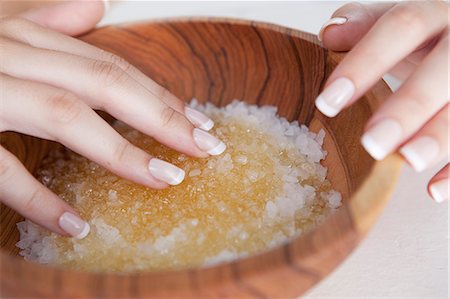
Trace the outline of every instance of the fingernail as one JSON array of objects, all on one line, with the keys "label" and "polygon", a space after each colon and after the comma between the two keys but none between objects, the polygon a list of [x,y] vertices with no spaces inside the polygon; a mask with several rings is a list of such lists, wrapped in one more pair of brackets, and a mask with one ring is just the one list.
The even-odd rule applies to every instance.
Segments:
[{"label": "fingernail", "polygon": [[172,164],[162,160],[156,158],[152,158],[149,163],[149,170],[152,175],[159,180],[163,181],[171,185],[178,185],[184,180],[185,174],[183,170]]},{"label": "fingernail", "polygon": [[362,145],[366,150],[373,158],[377,160],[381,160],[386,157],[389,153],[395,149],[402,135],[402,130],[401,126],[396,120],[387,119],[378,123],[371,128],[362,136],[361,141]]},{"label": "fingernail", "polygon": [[209,131],[214,126],[214,122],[208,117],[204,114],[194,109],[187,106],[185,108],[185,114],[189,121],[195,126],[206,131]]},{"label": "fingernail", "polygon": [[400,149],[400,153],[404,156],[414,169],[419,172],[422,171],[432,164],[437,158],[440,151],[440,147],[438,142],[433,138],[428,136],[424,136],[415,139],[411,141]]},{"label": "fingernail", "polygon": [[225,151],[226,147],[226,145],[220,140],[207,132],[197,128],[196,127],[193,131],[193,136],[196,143],[199,148],[205,151],[211,155],[219,155]]},{"label": "fingernail", "polygon": [[104,5],[104,14],[106,14],[110,8],[110,4],[109,0],[102,0],[102,1]]},{"label": "fingernail", "polygon": [[450,183],[449,179],[444,179],[433,183],[430,187],[430,192],[433,198],[436,202],[440,203],[444,201],[449,200],[450,195],[449,194],[449,187]]},{"label": "fingernail", "polygon": [[337,79],[328,86],[317,98],[315,102],[316,107],[325,115],[329,117],[333,117],[337,115],[351,98],[355,91],[355,87],[352,81],[347,78],[343,77]]},{"label": "fingernail", "polygon": [[90,225],[77,216],[69,212],[65,212],[60,216],[59,220],[59,224],[62,229],[69,234],[74,237],[78,239],[82,239],[86,237],[88,234],[90,230]]},{"label": "fingernail", "polygon": [[323,33],[326,28],[331,25],[341,25],[347,22],[348,19],[344,17],[335,17],[333,18],[332,18],[322,25],[318,35],[318,40],[321,41],[322,41],[323,37]]}]

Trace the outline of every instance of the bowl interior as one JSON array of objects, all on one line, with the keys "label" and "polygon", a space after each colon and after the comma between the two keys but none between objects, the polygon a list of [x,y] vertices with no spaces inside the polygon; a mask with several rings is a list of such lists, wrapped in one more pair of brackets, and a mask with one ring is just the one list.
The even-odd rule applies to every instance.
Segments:
[{"label": "bowl interior", "polygon": [[[329,153],[324,163],[328,168],[328,177],[335,189],[341,192],[346,203],[339,212],[317,229],[293,242],[289,258],[302,269],[312,269],[313,274],[305,275],[304,284],[286,289],[283,282],[279,288],[286,294],[299,294],[311,286],[332,269],[349,253],[359,239],[352,216],[357,211],[349,203],[354,200],[354,195],[374,173],[374,162],[362,148],[359,141],[365,123],[389,91],[385,83],[380,83],[360,101],[334,118],[327,118],[315,109],[314,101],[330,73],[342,58],[341,54],[328,52],[312,35],[271,25],[241,21],[196,19],[117,26],[101,28],[81,38],[87,42],[121,56],[183,100],[188,101],[195,98],[202,102],[208,101],[220,106],[237,99],[260,105],[276,105],[280,115],[307,125],[313,132],[323,128],[326,133],[324,148]],[[42,159],[55,144],[14,133],[2,133],[2,144],[20,158],[30,171],[34,172]],[[7,207],[1,206],[1,233],[0,237],[2,254],[16,255],[18,251],[14,245],[19,238],[14,224],[22,218]],[[243,273],[254,273],[252,269],[258,268],[264,279],[277,275],[285,275],[273,270],[273,265],[280,265],[284,263],[265,264],[251,258],[246,261],[238,262]],[[322,251],[321,255],[315,254],[328,244],[341,251],[331,257],[332,251]],[[375,191],[375,196],[384,197],[388,191]],[[263,274],[264,267],[272,269],[273,274]],[[339,242],[349,245],[336,247]],[[271,256],[279,254],[275,249]],[[15,257],[11,263],[19,263]],[[309,241],[309,246],[300,245]]]}]

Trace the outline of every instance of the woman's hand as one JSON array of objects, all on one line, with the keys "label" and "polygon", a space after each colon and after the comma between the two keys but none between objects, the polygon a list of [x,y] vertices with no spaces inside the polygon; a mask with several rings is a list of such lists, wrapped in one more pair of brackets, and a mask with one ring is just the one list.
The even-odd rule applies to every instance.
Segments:
[{"label": "woman's hand", "polygon": [[[210,119],[201,113],[185,107],[184,103],[121,58],[64,34],[77,35],[92,28],[102,17],[104,8],[102,2],[67,2],[56,6],[28,12],[20,16],[0,19],[0,78],[1,88],[0,131],[15,131],[59,142],[123,177],[151,188],[164,188],[170,185],[178,185],[184,178],[184,171],[173,165],[155,158],[127,141],[92,110],[101,109],[172,148],[194,157],[205,157],[222,153],[225,149],[224,143],[206,132],[214,125]],[[0,146],[0,200],[26,217],[52,231],[81,238],[88,234],[89,227],[70,206],[38,182],[12,154]]]},{"label": "woman's hand", "polygon": [[[366,150],[377,160],[385,158],[388,154],[398,150],[416,171],[421,171],[448,156],[449,124],[449,6],[443,1],[415,1],[413,2],[366,4],[353,3],[348,4],[338,9],[320,31],[319,37],[327,48],[337,51],[350,51],[330,76],[323,91],[316,100],[316,105],[320,111],[329,117],[333,117],[356,101],[386,73],[390,73],[404,81],[401,87],[392,95],[385,102],[370,120],[361,141]],[[449,199],[449,166],[448,164],[429,182],[429,192],[438,203]]]}]

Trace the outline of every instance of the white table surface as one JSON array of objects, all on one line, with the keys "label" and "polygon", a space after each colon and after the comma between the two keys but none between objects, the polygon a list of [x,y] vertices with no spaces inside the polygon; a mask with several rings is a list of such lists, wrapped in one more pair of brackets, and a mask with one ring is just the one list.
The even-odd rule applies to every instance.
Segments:
[{"label": "white table surface", "polygon": [[[362,243],[341,266],[307,294],[305,298],[448,298],[449,292],[448,262],[449,228],[448,216],[449,204],[435,204],[428,196],[425,189],[427,180],[445,163],[441,163],[432,169],[419,174],[415,173],[407,166],[403,169],[399,182],[390,202],[377,223]],[[269,22],[314,33],[318,32],[322,23],[326,21],[333,11],[345,3],[340,1],[267,2],[256,1],[250,2],[220,2],[216,1],[202,2],[181,1],[177,2],[128,1],[113,4],[100,25],[177,16],[215,16],[243,18]],[[390,81],[391,86],[396,87],[396,82]]]}]

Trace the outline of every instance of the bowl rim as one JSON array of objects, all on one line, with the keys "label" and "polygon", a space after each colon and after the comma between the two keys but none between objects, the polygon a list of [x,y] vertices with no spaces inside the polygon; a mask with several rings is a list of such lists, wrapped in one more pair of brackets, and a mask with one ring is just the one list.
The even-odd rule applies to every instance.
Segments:
[{"label": "bowl rim", "polygon": [[[403,161],[398,154],[394,154],[381,161],[375,161],[367,177],[357,189],[335,213],[326,217],[324,221],[313,229],[292,239],[289,243],[283,244],[257,254],[235,260],[201,268],[173,270],[120,273],[87,271],[68,269],[58,266],[45,265],[27,261],[18,256],[5,253],[4,250],[0,250],[1,273],[4,273],[5,264],[10,269],[18,267],[37,273],[48,273],[53,272],[54,275],[65,275],[82,276],[89,280],[95,280],[100,277],[108,276],[118,279],[142,277],[146,279],[153,279],[157,277],[178,277],[180,273],[190,273],[195,272],[199,275],[208,275],[209,270],[217,270],[221,271],[229,267],[238,267],[238,263],[247,263],[254,266],[256,262],[260,262],[272,255],[282,254],[292,267],[299,271],[315,277],[312,286],[318,282],[344,260],[362,239],[377,219],[389,199],[398,178]],[[183,22],[188,23],[221,23],[233,25],[241,25],[274,31],[303,39],[322,47],[324,47],[314,34],[266,22],[224,17],[174,17],[117,24],[96,28],[96,31],[116,27],[141,26],[159,24],[166,24]],[[339,249],[337,262],[322,271],[315,272],[318,268],[311,259],[326,257],[330,254],[329,249]],[[328,234],[325,229],[344,216],[349,222],[347,227],[337,235]],[[388,86],[384,81],[380,81],[374,88],[383,95],[387,95]],[[256,274],[261,268],[246,271],[250,275]],[[313,244],[305,248],[297,245],[301,243],[308,243]],[[4,280],[8,280],[7,275],[2,275],[2,285]],[[315,238],[319,235],[326,235],[326,238]]]}]

